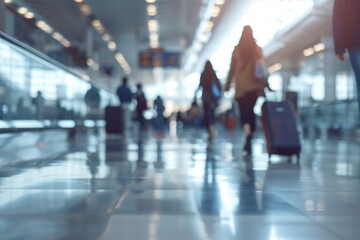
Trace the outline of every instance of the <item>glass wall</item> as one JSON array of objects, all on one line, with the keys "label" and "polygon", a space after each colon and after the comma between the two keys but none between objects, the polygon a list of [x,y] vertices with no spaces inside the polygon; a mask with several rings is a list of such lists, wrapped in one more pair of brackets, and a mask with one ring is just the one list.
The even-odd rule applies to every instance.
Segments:
[{"label": "glass wall", "polygon": [[[84,101],[84,95],[90,87],[90,83],[82,79],[81,76],[64,67],[46,59],[18,45],[11,43],[0,35],[0,120],[48,120],[53,121],[63,119],[83,119],[87,117],[87,108]],[[99,90],[102,97],[102,106],[106,105],[107,92],[103,90]]]}]

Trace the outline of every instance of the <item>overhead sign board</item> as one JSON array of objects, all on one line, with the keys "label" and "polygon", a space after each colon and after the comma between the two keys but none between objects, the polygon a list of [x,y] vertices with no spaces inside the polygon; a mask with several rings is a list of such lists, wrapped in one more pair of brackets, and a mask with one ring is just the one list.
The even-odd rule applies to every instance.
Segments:
[{"label": "overhead sign board", "polygon": [[156,67],[173,68],[179,68],[180,66],[180,54],[179,52],[175,52],[160,50],[147,50],[139,53],[139,67],[142,68],[152,68]]}]

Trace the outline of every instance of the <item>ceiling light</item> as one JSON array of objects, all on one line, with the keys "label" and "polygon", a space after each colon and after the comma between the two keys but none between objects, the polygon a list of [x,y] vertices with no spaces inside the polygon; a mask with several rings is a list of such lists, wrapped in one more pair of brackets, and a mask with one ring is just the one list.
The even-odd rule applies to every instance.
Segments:
[{"label": "ceiling light", "polygon": [[215,4],[218,5],[223,5],[225,2],[225,0],[216,0]]},{"label": "ceiling light", "polygon": [[98,28],[102,27],[102,26],[101,22],[97,19],[96,19],[92,21],[92,25],[96,28]]},{"label": "ceiling light", "polygon": [[198,37],[198,41],[203,43],[207,42],[210,36],[208,35],[210,34],[204,34],[206,33],[202,34],[202,35]]},{"label": "ceiling light", "polygon": [[313,55],[315,52],[313,48],[307,48],[309,49],[305,49],[303,52],[303,55],[307,57]]},{"label": "ceiling light", "polygon": [[117,59],[120,63],[121,62],[125,60],[122,54],[120,53],[116,53],[115,55],[116,61]]},{"label": "ceiling light", "polygon": [[148,5],[147,10],[147,14],[150,16],[155,16],[157,13],[157,9],[155,5]]},{"label": "ceiling light", "polygon": [[116,43],[112,41],[108,43],[108,48],[113,51],[116,49]]},{"label": "ceiling light", "polygon": [[214,25],[215,24],[211,21],[208,21],[205,31],[210,32],[212,29]]},{"label": "ceiling light", "polygon": [[92,66],[94,63],[93,59],[89,58],[88,57],[86,64],[87,62],[87,66]]},{"label": "ceiling light", "polygon": [[77,3],[81,3],[85,1],[84,0],[73,0]]},{"label": "ceiling light", "polygon": [[26,17],[24,18],[31,19],[34,17],[34,13],[30,12],[27,12],[24,16]]},{"label": "ceiling light", "polygon": [[147,3],[155,3],[157,1],[155,0],[146,0]]},{"label": "ceiling light", "polygon": [[71,45],[71,44],[68,40],[64,39],[61,41],[61,44],[65,47],[70,47]]},{"label": "ceiling light", "polygon": [[52,35],[52,37],[60,42],[61,42],[64,38],[60,33],[56,32],[55,31]]},{"label": "ceiling light", "polygon": [[109,42],[111,38],[109,34],[103,34],[102,38],[105,42]]},{"label": "ceiling light", "polygon": [[150,42],[150,47],[153,48],[158,48],[159,46],[158,42]]},{"label": "ceiling light", "polygon": [[159,37],[157,33],[151,33],[149,37],[151,39],[149,40],[155,41],[156,40],[157,41]]},{"label": "ceiling light", "polygon": [[7,4],[12,3],[12,0],[4,0],[4,3]]},{"label": "ceiling light", "polygon": [[36,24],[39,28],[45,32],[50,33],[52,32],[52,28],[43,21],[38,21]]},{"label": "ceiling light", "polygon": [[20,7],[18,10],[18,13],[23,15],[27,13],[28,11],[28,9],[24,7]]},{"label": "ceiling light", "polygon": [[317,52],[319,52],[325,49],[325,45],[323,43],[319,43],[314,46],[314,50]]},{"label": "ceiling light", "polygon": [[82,11],[84,15],[90,15],[91,14],[91,10],[90,10],[89,6],[84,4],[85,5],[81,5],[80,8],[81,12]]},{"label": "ceiling light", "polygon": [[156,32],[158,28],[158,25],[156,20],[152,19],[153,20],[149,20],[148,23],[148,27],[150,32]]},{"label": "ceiling light", "polygon": [[219,15],[221,8],[218,6],[214,5],[214,6],[211,13],[211,17],[217,17]]}]

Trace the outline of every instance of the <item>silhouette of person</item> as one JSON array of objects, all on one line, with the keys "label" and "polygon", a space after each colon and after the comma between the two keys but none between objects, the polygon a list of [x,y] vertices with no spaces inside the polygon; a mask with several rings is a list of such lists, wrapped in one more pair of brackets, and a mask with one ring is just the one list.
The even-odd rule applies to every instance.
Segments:
[{"label": "silhouette of person", "polygon": [[342,61],[344,61],[344,54],[347,49],[348,55],[349,53],[350,60],[355,76],[357,87],[357,96],[359,111],[360,111],[360,30],[360,0],[335,0],[333,10],[333,36],[334,42],[335,52],[338,58]]},{"label": "silhouette of person", "polygon": [[43,120],[44,118],[45,99],[44,98],[41,91],[37,91],[37,95],[34,100],[36,111],[36,119],[39,120]]},{"label": "silhouette of person", "polygon": [[140,130],[145,130],[146,120],[144,116],[144,112],[147,108],[147,100],[143,91],[141,82],[137,84],[136,99],[136,109],[137,121],[139,122],[140,126]]},{"label": "silhouette of person", "polygon": [[95,118],[99,116],[101,114],[99,113],[100,107],[101,97],[99,92],[97,88],[94,86],[92,84],[90,88],[86,93],[84,98],[85,104],[86,102],[88,114],[90,118]]},{"label": "silhouette of person", "polygon": [[259,96],[264,96],[264,88],[269,86],[267,82],[260,82],[255,80],[255,63],[257,59],[262,59],[263,57],[261,48],[257,44],[253,36],[252,28],[248,25],[243,28],[242,35],[238,44],[234,49],[232,55],[230,68],[225,86],[225,91],[229,91],[232,81],[235,81],[235,97],[237,101],[241,115],[240,119],[244,134],[244,145],[243,149],[246,154],[251,154],[252,149],[251,144],[253,133],[255,129],[255,124],[256,118],[253,110]]},{"label": "silhouette of person", "polygon": [[163,101],[163,99],[158,95],[154,101],[154,110],[155,110],[157,114],[155,118],[154,119],[154,126],[156,130],[160,130],[160,131],[164,129],[166,122],[166,120],[164,116],[165,107]]},{"label": "silhouette of person", "polygon": [[133,98],[133,94],[131,90],[128,85],[128,81],[127,77],[123,77],[122,80],[122,85],[119,86],[116,93],[117,93],[118,98],[120,102],[120,104],[129,104],[131,103]]},{"label": "silhouette of person", "polygon": [[217,107],[219,99],[221,95],[221,85],[219,80],[216,74],[210,61],[206,61],[204,69],[202,73],[201,72],[199,87],[198,89],[202,88],[203,92],[202,93],[202,98],[204,110],[204,115],[205,125],[208,131],[208,141],[212,141],[214,137],[215,113],[215,108]]},{"label": "silhouette of person", "polygon": [[133,93],[128,85],[128,81],[127,77],[123,77],[122,80],[122,85],[119,86],[116,93],[120,102],[120,105],[122,109],[124,125],[124,130],[125,134],[127,134],[130,128],[131,115],[130,106],[131,103],[133,99]]}]

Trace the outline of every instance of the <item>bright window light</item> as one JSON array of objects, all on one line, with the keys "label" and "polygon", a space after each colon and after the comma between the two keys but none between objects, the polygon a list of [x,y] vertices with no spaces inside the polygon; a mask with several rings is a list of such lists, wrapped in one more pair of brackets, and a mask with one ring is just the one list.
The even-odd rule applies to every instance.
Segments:
[{"label": "bright window light", "polygon": [[284,29],[312,8],[314,4],[314,0],[269,0],[265,1],[261,0],[255,0],[250,6],[244,15],[240,19],[236,27],[223,42],[215,53],[211,57],[210,59],[219,77],[225,77],[230,66],[231,55],[234,47],[239,41],[244,25],[249,25],[252,27],[254,36],[259,46],[263,47],[272,40],[276,33],[277,33]]}]

